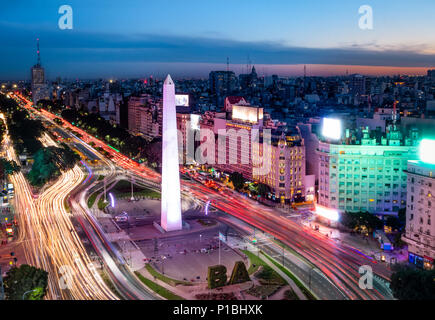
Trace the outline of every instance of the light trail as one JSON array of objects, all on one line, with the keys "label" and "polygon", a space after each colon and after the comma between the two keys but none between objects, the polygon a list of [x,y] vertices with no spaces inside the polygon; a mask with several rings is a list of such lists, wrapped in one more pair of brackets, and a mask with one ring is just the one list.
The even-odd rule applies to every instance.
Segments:
[{"label": "light trail", "polygon": [[[75,189],[84,179],[84,174],[77,165],[72,170],[62,173],[61,177],[35,200],[31,187],[21,172],[13,175],[10,178],[15,188],[15,204],[16,212],[19,223],[19,241],[22,242],[27,262],[48,272],[48,282],[47,299],[55,300],[59,299],[98,300],[118,299],[106,285],[96,270],[72,224],[70,215],[65,208],[65,201],[71,191]],[[3,143],[8,159],[19,162],[9,138],[6,121],[6,132]],[[41,141],[47,146],[57,144],[47,135],[43,135]]]},{"label": "light trail", "polygon": [[[359,288],[359,266],[370,265],[376,274],[389,281],[391,271],[386,268],[367,259],[344,245],[339,244],[293,221],[286,219],[267,207],[261,206],[239,194],[227,192],[221,193],[197,183],[182,180],[182,189],[206,203],[209,199],[214,199],[213,206],[254,226],[269,233],[282,241],[298,254],[317,267],[351,299],[383,299],[388,298],[376,290],[363,290]],[[80,129],[63,120],[63,126],[71,129],[81,134],[86,143],[93,142],[97,147],[101,147],[111,155],[112,159],[118,166],[135,174],[155,186],[159,187],[161,176],[147,167],[138,164],[125,156],[113,150],[103,142],[97,139]],[[38,113],[24,97],[17,96],[26,103],[26,108]],[[39,113],[51,120],[57,117],[44,110]]]}]

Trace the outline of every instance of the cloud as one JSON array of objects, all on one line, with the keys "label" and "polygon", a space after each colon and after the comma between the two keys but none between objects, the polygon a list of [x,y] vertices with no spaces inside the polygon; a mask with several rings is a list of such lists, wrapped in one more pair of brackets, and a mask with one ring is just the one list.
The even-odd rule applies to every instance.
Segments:
[{"label": "cloud", "polygon": [[338,48],[315,48],[287,46],[280,43],[267,41],[247,42],[238,40],[208,37],[198,38],[176,35],[142,34],[108,34],[77,31],[73,30],[39,29],[38,32],[28,27],[0,23],[0,40],[4,47],[0,51],[0,67],[4,70],[12,72],[17,68],[22,72],[26,72],[36,60],[35,53],[35,40],[38,36],[41,40],[41,51],[44,64],[49,67],[60,68],[59,74],[65,66],[86,63],[88,67],[93,64],[140,63],[207,63],[212,64],[225,63],[226,57],[230,58],[231,63],[238,64],[246,63],[247,55],[256,64],[282,65],[305,64],[340,65],[378,66],[401,67],[429,67],[435,64],[435,54],[422,53],[426,46],[416,47],[383,47],[378,43],[371,43],[364,45],[348,44]]}]

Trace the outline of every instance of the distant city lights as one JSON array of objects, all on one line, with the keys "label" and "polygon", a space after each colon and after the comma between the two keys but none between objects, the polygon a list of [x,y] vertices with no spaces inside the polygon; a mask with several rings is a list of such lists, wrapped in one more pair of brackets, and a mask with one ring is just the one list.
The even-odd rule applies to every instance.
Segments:
[{"label": "distant city lights", "polygon": [[324,118],[323,121],[322,131],[322,135],[326,138],[334,140],[338,140],[341,138],[342,134],[342,124],[340,119]]},{"label": "distant city lights", "polygon": [[431,139],[423,139],[420,143],[419,150],[420,161],[431,164],[435,164],[435,140]]}]

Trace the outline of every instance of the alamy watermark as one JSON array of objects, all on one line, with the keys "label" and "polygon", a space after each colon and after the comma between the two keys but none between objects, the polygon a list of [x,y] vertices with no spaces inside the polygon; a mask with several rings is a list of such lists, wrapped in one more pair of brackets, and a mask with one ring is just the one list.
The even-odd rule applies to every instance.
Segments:
[{"label": "alamy watermark", "polygon": [[373,30],[373,26],[374,22],[373,17],[373,8],[369,5],[362,5],[359,9],[358,11],[361,16],[358,23],[361,30]]},{"label": "alamy watermark", "polygon": [[69,30],[73,29],[73,10],[71,6],[67,5],[63,5],[59,7],[58,13],[63,15],[59,18],[58,23],[58,25],[61,30],[64,30],[69,29]]},{"label": "alamy watermark", "polygon": [[[178,138],[179,160],[186,165],[194,164],[199,165],[213,165],[217,164],[222,165],[230,164],[237,165],[252,165],[253,173],[254,176],[262,176],[267,175],[271,172],[272,158],[272,137],[270,129],[254,129],[250,130],[244,129],[219,129],[217,135],[213,130],[205,128],[201,128],[201,130],[187,130],[185,139],[183,139],[183,132],[177,129]],[[187,127],[190,128],[190,123],[187,121]]]},{"label": "alamy watermark", "polygon": [[359,280],[359,285],[360,289],[365,290],[372,290],[373,288],[373,272],[372,267],[367,265],[364,265],[359,268],[359,274],[361,274],[361,276]]}]

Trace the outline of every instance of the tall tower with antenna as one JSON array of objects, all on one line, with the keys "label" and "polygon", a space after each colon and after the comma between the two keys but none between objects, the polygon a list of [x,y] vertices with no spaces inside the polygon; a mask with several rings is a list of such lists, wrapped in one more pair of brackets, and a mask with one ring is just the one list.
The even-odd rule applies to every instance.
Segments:
[{"label": "tall tower with antenna", "polygon": [[39,37],[37,40],[37,63],[31,69],[31,78],[32,96],[33,102],[36,104],[38,101],[47,97],[47,92],[45,82],[45,71],[41,64],[40,50]]}]

